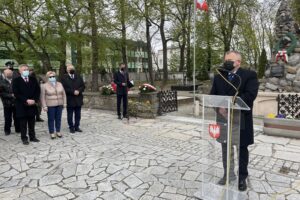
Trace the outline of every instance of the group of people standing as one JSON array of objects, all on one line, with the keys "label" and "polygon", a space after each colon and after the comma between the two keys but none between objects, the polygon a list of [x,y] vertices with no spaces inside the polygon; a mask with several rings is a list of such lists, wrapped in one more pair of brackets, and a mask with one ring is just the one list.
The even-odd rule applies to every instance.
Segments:
[{"label": "group of people standing", "polygon": [[[27,134],[28,133],[30,142],[39,142],[35,133],[35,122],[39,117],[37,109],[37,104],[39,101],[43,110],[47,112],[48,120],[48,127],[51,139],[58,137],[62,137],[61,128],[61,121],[63,108],[67,108],[67,117],[70,133],[83,132],[80,128],[81,108],[83,104],[83,93],[85,89],[85,85],[81,76],[76,73],[73,65],[69,64],[66,67],[66,73],[61,80],[61,82],[57,81],[57,77],[54,71],[50,71],[46,73],[47,82],[40,84],[34,76],[30,76],[28,65],[20,64],[18,74],[11,66],[4,70],[0,83],[0,93],[4,108],[5,123],[4,130],[6,135],[10,134],[12,119],[13,117],[16,133],[21,132],[21,139],[25,145],[29,145]],[[230,51],[225,53],[222,72],[215,76],[210,93],[211,95],[232,96],[238,95],[251,109],[248,111],[241,111],[240,141],[237,145],[239,161],[238,180],[238,189],[244,192],[247,188],[247,184],[249,156],[248,146],[254,143],[253,117],[252,114],[253,103],[257,95],[259,83],[255,72],[241,68],[242,57],[240,53],[236,51]],[[119,63],[119,69],[114,75],[114,82],[117,86],[116,90],[117,96],[117,109],[118,119],[127,118],[128,89],[133,87],[133,82],[129,80],[128,72],[126,72],[124,63]],[[227,181],[231,181],[237,178],[234,169],[234,161],[230,158],[230,168],[227,164],[227,140],[220,141],[222,148],[222,157],[224,173],[223,177],[219,180],[218,184],[225,185]],[[224,108],[216,109],[217,115],[217,119],[227,120],[228,111]],[[123,102],[123,112],[121,117],[121,102]],[[230,173],[229,180],[227,180],[227,170]],[[234,154],[232,149],[231,154]]]},{"label": "group of people standing", "polygon": [[39,106],[47,113],[48,119],[48,129],[52,140],[57,137],[62,138],[61,127],[61,121],[63,108],[67,108],[67,119],[70,131],[70,133],[83,132],[80,128],[81,108],[83,104],[83,93],[85,86],[82,77],[76,73],[73,64],[67,64],[66,69],[66,74],[62,77],[61,82],[58,81],[55,72],[49,70],[46,74],[46,79],[45,83],[39,82],[36,77],[31,74],[27,64],[20,64],[17,72],[13,68],[13,63],[6,63],[6,68],[3,72],[0,81],[0,94],[4,109],[4,118],[5,122],[4,129],[5,135],[10,135],[11,131],[12,120],[14,121],[15,133],[21,133],[21,139],[24,145],[28,145],[29,141],[34,142],[39,142],[35,133],[35,121],[43,121],[40,117]]}]

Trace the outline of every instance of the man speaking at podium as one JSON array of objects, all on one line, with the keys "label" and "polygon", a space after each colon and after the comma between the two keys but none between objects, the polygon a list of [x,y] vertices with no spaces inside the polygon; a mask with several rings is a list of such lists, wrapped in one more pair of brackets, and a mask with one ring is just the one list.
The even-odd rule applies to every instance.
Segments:
[{"label": "man speaking at podium", "polygon": [[[245,191],[247,188],[246,179],[248,175],[248,166],[249,158],[248,145],[254,144],[253,118],[252,113],[253,103],[257,95],[259,85],[256,72],[248,70],[241,68],[241,64],[242,58],[240,53],[236,51],[229,51],[225,53],[225,54],[223,67],[219,70],[221,72],[215,76],[212,87],[210,93],[211,95],[232,96],[238,95],[252,110],[246,111],[241,111],[241,117],[239,155],[239,180],[238,189],[241,191]],[[224,171],[224,175],[217,184],[226,185],[226,173],[227,141],[222,142],[222,156]],[[222,116],[227,119],[227,110],[223,108],[219,108],[216,114]],[[233,163],[230,168],[230,176],[234,175],[233,168]],[[232,86],[233,84],[238,90],[238,91]]]}]

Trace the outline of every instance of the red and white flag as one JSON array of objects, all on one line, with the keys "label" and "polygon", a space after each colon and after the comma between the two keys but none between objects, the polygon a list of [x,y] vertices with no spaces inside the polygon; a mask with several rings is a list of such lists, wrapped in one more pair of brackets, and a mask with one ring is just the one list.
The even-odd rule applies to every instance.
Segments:
[{"label": "red and white flag", "polygon": [[208,5],[206,1],[207,0],[196,0],[196,8],[200,10],[207,11],[208,11]]}]

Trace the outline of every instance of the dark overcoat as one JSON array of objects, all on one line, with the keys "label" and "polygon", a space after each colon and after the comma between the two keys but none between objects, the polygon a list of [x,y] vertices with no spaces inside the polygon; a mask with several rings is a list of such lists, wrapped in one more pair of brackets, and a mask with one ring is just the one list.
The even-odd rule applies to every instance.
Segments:
[{"label": "dark overcoat", "polygon": [[28,105],[26,101],[29,99],[35,100],[36,103],[39,100],[40,96],[40,88],[39,84],[35,78],[31,77],[29,77],[29,82],[27,83],[26,84],[25,80],[20,76],[12,80],[13,81],[12,86],[14,95],[16,99],[15,101],[16,111],[16,117],[20,118],[27,117],[33,117],[36,115],[37,109],[36,105]]},{"label": "dark overcoat", "polygon": [[[77,74],[74,74],[74,79],[73,79],[67,74],[65,74],[62,79],[61,82],[65,90],[67,98],[67,107],[75,107],[82,106],[83,104],[83,93],[85,89],[85,85],[83,80],[81,76]],[[79,95],[76,96],[74,93],[75,89],[79,91]]]},{"label": "dark overcoat", "polygon": [[[117,95],[127,95],[128,91],[128,88],[131,88],[133,86],[131,82],[129,80],[129,76],[127,72],[124,72],[123,74],[119,71],[117,71],[114,75],[114,82],[117,86]],[[126,83],[126,86],[123,86],[122,83]]]},{"label": "dark overcoat", "polygon": [[[247,69],[239,68],[236,73],[241,79],[241,84],[239,89],[238,96],[249,106],[251,110],[247,111],[241,111],[240,124],[240,146],[246,146],[250,145],[254,143],[254,139],[253,116],[252,111],[253,107],[253,103],[257,95],[259,86],[258,80],[256,72]],[[218,74],[214,78],[212,87],[210,93],[211,95],[234,96],[236,92],[234,88],[231,86]],[[233,77],[235,78],[230,82],[237,87],[239,85],[240,81],[238,77]],[[223,76],[228,80],[228,72],[222,72]]]},{"label": "dark overcoat", "polygon": [[4,107],[13,107],[15,104],[15,97],[13,96],[12,87],[12,83],[11,83],[7,80],[6,79],[2,79],[1,81],[0,79],[0,86],[1,90],[0,94],[2,102]]}]

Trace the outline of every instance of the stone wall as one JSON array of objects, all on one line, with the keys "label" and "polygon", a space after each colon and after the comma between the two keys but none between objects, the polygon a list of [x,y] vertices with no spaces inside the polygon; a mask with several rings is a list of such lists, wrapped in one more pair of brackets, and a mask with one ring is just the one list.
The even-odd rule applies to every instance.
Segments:
[{"label": "stone wall", "polygon": [[281,37],[285,36],[288,32],[296,33],[296,31],[294,27],[295,21],[293,18],[292,14],[292,10],[290,9],[290,5],[291,1],[289,0],[282,0],[279,8],[276,14],[275,25],[275,31],[276,41],[278,41]]},{"label": "stone wall", "polygon": [[[157,93],[155,92],[156,93],[138,94],[128,94],[128,112],[131,117],[151,118],[155,118],[157,116],[158,110],[158,102]],[[107,95],[101,95],[100,92],[85,92],[84,95],[84,106],[82,107],[93,109],[97,109],[115,111],[117,114],[117,97],[114,93],[114,95],[105,96]]]},{"label": "stone wall", "polygon": [[[276,41],[278,42],[283,36],[288,41],[292,42],[291,38],[286,36],[287,33],[293,33],[297,40],[297,44],[295,49],[288,56],[288,62],[280,61],[276,62],[276,58],[275,57],[277,53],[276,51],[273,52],[273,56],[271,61],[270,68],[266,70],[265,74],[265,78],[261,80],[260,87],[260,91],[271,92],[300,92],[300,49],[299,34],[298,36],[294,27],[295,22],[292,15],[292,12],[289,5],[290,1],[286,0],[282,0],[281,4],[276,15],[276,20],[275,31]],[[273,76],[272,73],[273,69],[281,67],[285,68],[284,69],[284,73],[280,76]],[[286,47],[287,47],[292,44],[290,44]]]}]

